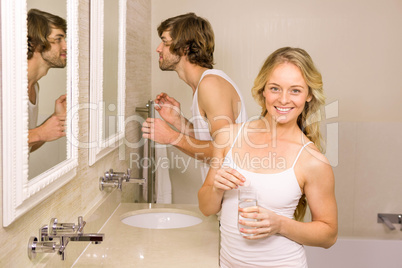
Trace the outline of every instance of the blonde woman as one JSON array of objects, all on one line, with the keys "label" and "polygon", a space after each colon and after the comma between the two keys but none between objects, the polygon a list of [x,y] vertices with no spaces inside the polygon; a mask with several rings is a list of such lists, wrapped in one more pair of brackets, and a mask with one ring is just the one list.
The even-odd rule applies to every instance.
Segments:
[{"label": "blonde woman", "polygon": [[[262,109],[262,115],[260,119],[242,124],[231,125],[220,131],[215,140],[214,162],[205,182],[199,192],[199,208],[206,216],[221,212],[220,220],[221,226],[221,247],[220,267],[308,267],[303,245],[315,246],[329,248],[334,244],[337,238],[337,209],[334,191],[334,177],[332,168],[323,154],[320,139],[319,121],[316,117],[325,101],[321,76],[307,52],[302,49],[286,47],[277,50],[268,57],[255,80],[252,94]],[[238,207],[238,190],[246,185],[258,191],[258,205],[242,209]],[[302,222],[308,202],[312,221]],[[238,213],[243,217],[256,220],[239,220]],[[239,229],[238,224],[247,226]]]}]

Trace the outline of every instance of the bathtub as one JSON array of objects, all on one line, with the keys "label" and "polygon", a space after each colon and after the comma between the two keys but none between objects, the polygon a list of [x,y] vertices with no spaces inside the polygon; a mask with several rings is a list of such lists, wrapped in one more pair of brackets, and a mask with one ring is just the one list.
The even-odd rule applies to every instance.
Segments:
[{"label": "bathtub", "polygon": [[402,268],[402,240],[381,240],[367,239],[345,238],[338,238],[338,241],[331,248],[327,249],[305,246],[309,268]]}]

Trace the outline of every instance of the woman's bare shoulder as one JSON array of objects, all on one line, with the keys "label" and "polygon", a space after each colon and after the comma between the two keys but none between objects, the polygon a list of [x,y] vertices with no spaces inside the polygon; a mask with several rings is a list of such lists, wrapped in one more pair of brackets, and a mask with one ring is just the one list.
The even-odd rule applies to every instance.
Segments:
[{"label": "woman's bare shoulder", "polygon": [[316,178],[329,177],[333,178],[333,172],[332,167],[329,161],[325,155],[319,151],[319,150],[314,144],[310,144],[305,147],[304,151],[300,157],[300,163],[299,167],[300,171],[304,174],[306,178]]}]

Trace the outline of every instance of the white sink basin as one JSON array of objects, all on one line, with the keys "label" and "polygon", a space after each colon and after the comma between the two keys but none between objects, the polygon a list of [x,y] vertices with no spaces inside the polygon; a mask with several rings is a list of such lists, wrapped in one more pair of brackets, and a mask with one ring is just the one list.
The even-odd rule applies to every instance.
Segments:
[{"label": "white sink basin", "polygon": [[198,224],[202,222],[202,219],[198,217],[195,213],[189,211],[177,209],[155,209],[146,209],[133,211],[125,214],[121,216],[121,221],[126,224],[135,227],[151,229],[168,229],[181,228],[193,226]]}]

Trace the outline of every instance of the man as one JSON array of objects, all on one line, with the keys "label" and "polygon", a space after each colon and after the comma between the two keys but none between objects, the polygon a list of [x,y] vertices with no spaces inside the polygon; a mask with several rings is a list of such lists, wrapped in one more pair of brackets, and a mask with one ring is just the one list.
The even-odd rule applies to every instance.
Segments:
[{"label": "man", "polygon": [[[173,145],[190,156],[208,163],[212,157],[213,147],[212,142],[214,133],[226,125],[232,123],[238,123],[246,121],[247,117],[243,100],[239,90],[235,84],[226,74],[219,70],[213,69],[214,35],[211,25],[208,21],[191,13],[164,20],[158,27],[158,33],[162,41],[156,51],[159,55],[159,68],[164,71],[176,71],[180,79],[190,86],[193,92],[193,104],[192,108],[193,116],[191,123],[181,115],[179,102],[165,93],[159,94],[155,101],[156,109],[164,120],[149,118],[143,123],[143,137],[150,139],[161,144],[169,144]],[[205,167],[201,170],[203,182],[204,181],[209,167]],[[176,130],[171,127],[167,123],[173,126]]]},{"label": "man", "polygon": [[66,53],[67,49],[66,40],[66,22],[63,18],[35,9],[31,9],[28,13],[28,86],[29,108],[29,127],[28,141],[31,153],[47,142],[55,140],[65,136],[66,100],[66,95],[60,96],[55,102],[55,112],[43,123],[37,127],[38,108],[39,96],[39,86],[38,81],[45,76],[50,68],[64,68],[66,65]]}]

